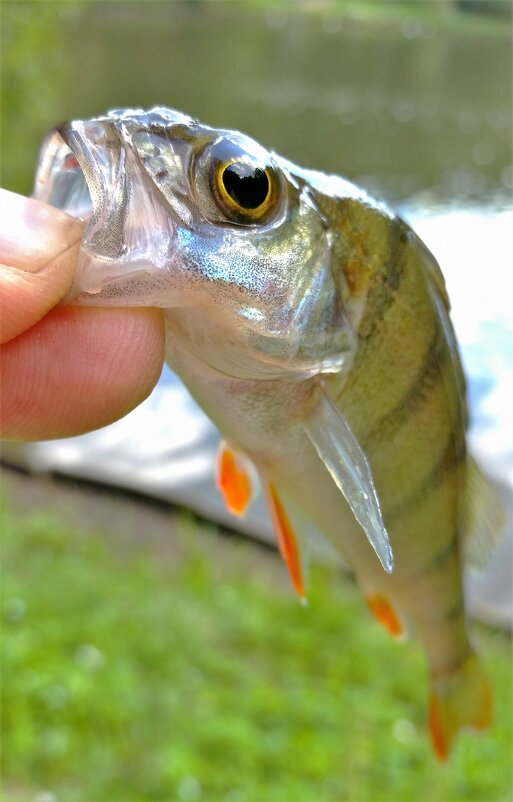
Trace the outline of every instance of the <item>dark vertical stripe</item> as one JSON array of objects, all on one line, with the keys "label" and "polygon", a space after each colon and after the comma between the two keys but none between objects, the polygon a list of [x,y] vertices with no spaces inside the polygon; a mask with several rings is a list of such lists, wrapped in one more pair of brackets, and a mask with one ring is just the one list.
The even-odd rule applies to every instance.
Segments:
[{"label": "dark vertical stripe", "polygon": [[467,643],[458,656],[449,663],[434,671],[430,669],[430,676],[433,681],[439,678],[445,678],[458,672],[467,660],[472,651],[469,644]]},{"label": "dark vertical stripe", "polygon": [[449,559],[453,559],[458,554],[458,536],[456,532],[451,539],[449,543],[445,545],[437,552],[433,555],[421,566],[415,569],[415,570],[411,576],[412,579],[417,579],[439,570],[444,563]]},{"label": "dark vertical stripe", "polygon": [[390,436],[396,433],[402,424],[407,421],[410,415],[414,414],[428,402],[431,394],[443,377],[443,371],[448,355],[448,350],[441,327],[437,325],[432,339],[429,345],[420,368],[409,387],[405,391],[403,396],[390,411],[380,418],[366,435],[361,444],[364,448],[369,447],[373,442],[378,441],[383,442],[385,432]]},{"label": "dark vertical stripe", "polygon": [[375,335],[380,329],[383,320],[388,311],[395,303],[406,269],[406,247],[411,236],[411,230],[399,217],[389,221],[386,255],[382,268],[378,271],[372,279],[372,285],[367,297],[364,316],[358,331],[358,335],[361,342],[361,349],[367,348]]},{"label": "dark vertical stripe", "polygon": [[466,445],[464,433],[462,430],[459,434],[450,431],[447,441],[438,461],[433,464],[432,468],[410,495],[394,506],[385,511],[385,518],[387,527],[402,517],[438,487],[447,475],[461,464],[466,457]]},{"label": "dark vertical stripe", "polygon": [[429,624],[444,625],[449,625],[461,617],[465,615],[465,610],[463,598],[461,595],[460,598],[456,603],[449,606],[446,609],[438,610],[435,615],[431,616],[428,621]]}]

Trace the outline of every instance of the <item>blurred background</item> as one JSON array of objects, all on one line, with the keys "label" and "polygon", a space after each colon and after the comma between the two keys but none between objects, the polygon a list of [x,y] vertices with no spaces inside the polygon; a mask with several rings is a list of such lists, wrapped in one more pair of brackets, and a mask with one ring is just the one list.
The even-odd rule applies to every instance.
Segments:
[{"label": "blurred background", "polygon": [[[226,517],[212,484],[217,434],[167,370],[152,397],[124,421],[81,439],[3,449],[2,493],[3,579],[3,786],[0,797],[5,802],[139,802],[143,800],[199,800],[235,802],[396,802],[500,802],[512,799],[511,551],[507,534],[486,577],[466,577],[476,639],[494,687],[496,713],[494,730],[481,738],[461,737],[449,766],[435,766],[426,737],[426,676],[420,649],[414,641],[399,649],[372,621],[351,578],[329,564],[310,568],[310,607],[301,609],[292,595],[262,508],[256,505],[240,538]],[[437,256],[446,276],[467,375],[472,416],[471,446],[494,479],[508,507],[513,489],[513,313],[513,220],[511,3],[507,0],[335,0],[43,1],[5,0],[2,4],[2,186],[30,194],[39,145],[46,132],[60,121],[97,115],[111,107],[169,105],[218,127],[240,129],[299,164],[347,176],[401,211]]]}]

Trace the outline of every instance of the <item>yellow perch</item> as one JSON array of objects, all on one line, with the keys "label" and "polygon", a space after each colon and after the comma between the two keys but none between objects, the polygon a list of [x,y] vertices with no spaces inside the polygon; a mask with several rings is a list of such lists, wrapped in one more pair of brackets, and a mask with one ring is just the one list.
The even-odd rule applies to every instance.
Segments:
[{"label": "yellow perch", "polygon": [[491,699],[488,684],[469,641],[462,588],[463,555],[490,540],[501,524],[494,493],[467,454],[465,388],[443,277],[435,260],[406,224],[347,180],[299,168],[238,132],[212,129],[178,112],[159,106],[148,111],[120,108],[93,120],[69,122],[52,131],[42,147],[35,196],[88,220],[72,300],[80,304],[155,305],[166,310],[167,360],[223,434],[216,479],[230,511],[242,516],[254,495],[257,474],[295,590],[305,597],[300,551],[302,531],[308,525],[327,539],[354,571],[371,612],[392,635],[399,638],[411,621],[423,642],[430,676],[429,727],[436,756],[445,759],[459,728],[486,729],[491,719]]}]

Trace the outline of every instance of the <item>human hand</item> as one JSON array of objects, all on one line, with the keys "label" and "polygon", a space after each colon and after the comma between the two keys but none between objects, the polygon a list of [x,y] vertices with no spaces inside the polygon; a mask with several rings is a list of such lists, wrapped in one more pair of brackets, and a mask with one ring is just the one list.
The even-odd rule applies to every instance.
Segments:
[{"label": "human hand", "polygon": [[159,377],[164,358],[164,333],[162,316],[159,310],[147,308],[89,308],[58,305],[70,290],[84,225],[63,212],[40,202],[0,189],[0,345],[1,435],[4,439],[27,440],[52,439],[80,434],[106,425],[128,413],[148,396]]}]

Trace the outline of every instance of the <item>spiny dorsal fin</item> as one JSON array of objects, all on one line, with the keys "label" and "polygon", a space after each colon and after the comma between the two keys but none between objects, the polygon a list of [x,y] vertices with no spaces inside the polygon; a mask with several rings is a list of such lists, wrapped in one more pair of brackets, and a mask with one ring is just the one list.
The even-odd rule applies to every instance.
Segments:
[{"label": "spiny dorsal fin", "polygon": [[505,519],[503,507],[496,489],[488,478],[484,476],[474,459],[469,456],[467,464],[466,493],[464,515],[464,550],[465,562],[473,567],[484,568],[495,546],[500,539],[504,529]]}]

